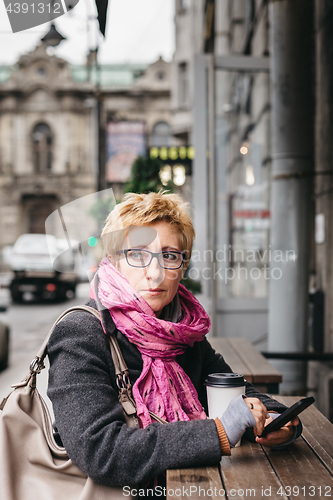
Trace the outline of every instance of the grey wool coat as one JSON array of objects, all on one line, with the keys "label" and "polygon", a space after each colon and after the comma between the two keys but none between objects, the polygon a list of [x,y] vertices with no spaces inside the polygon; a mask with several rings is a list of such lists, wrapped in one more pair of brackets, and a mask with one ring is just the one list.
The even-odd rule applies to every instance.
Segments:
[{"label": "grey wool coat", "polygon": [[[169,468],[193,467],[218,464],[221,458],[221,451],[216,426],[212,419],[171,423],[164,425],[153,423],[144,429],[129,428],[125,423],[122,408],[119,402],[114,370],[108,340],[97,318],[87,312],[81,311],[69,315],[57,325],[48,343],[48,354],[50,362],[48,395],[53,405],[58,442],[62,442],[73,462],[92,479],[101,484],[121,486],[139,484],[150,480]],[[209,373],[232,371],[221,355],[215,352],[206,339],[188,348],[176,359],[191,379],[197,391],[203,407],[207,408],[206,392],[203,383]],[[141,355],[136,346],[128,341],[127,337],[117,330],[112,323],[119,345],[127,364],[132,385],[140,375],[143,365]],[[268,409],[281,412],[285,407],[276,401],[257,391],[247,382],[246,395],[260,399]],[[91,299],[85,304],[96,308],[96,302]]]}]

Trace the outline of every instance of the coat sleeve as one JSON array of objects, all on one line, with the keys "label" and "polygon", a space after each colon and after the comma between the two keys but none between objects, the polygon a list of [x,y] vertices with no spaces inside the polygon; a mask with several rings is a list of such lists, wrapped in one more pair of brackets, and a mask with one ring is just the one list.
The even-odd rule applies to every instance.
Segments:
[{"label": "coat sleeve", "polygon": [[164,425],[154,423],[143,429],[130,428],[125,424],[121,405],[118,400],[114,371],[107,336],[103,333],[99,320],[85,312],[78,312],[67,316],[54,330],[48,345],[48,354],[50,362],[48,395],[52,402],[55,418],[55,424],[63,444],[72,460],[81,470],[98,483],[117,486],[134,485],[151,479],[169,468],[191,467],[218,464],[221,457],[221,450],[216,426],[213,420],[199,420],[188,422],[177,422]]}]

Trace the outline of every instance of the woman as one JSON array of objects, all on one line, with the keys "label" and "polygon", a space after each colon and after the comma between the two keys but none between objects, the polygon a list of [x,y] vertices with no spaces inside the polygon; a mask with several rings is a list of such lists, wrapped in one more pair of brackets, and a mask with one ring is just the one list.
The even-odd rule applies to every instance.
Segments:
[{"label": "woman", "polygon": [[[245,400],[241,397],[233,401],[220,419],[206,419],[207,402],[204,381],[209,373],[232,371],[221,355],[214,351],[205,337],[210,327],[209,317],[197,300],[179,283],[189,263],[194,234],[194,230],[184,202],[174,194],[151,193],[144,195],[130,194],[108,216],[102,235],[106,254],[100,264],[98,274],[92,282],[91,297],[87,304],[97,309],[103,307],[103,325],[98,319],[86,312],[73,313],[65,318],[57,327],[51,337],[48,347],[50,366],[48,395],[52,400],[58,436],[74,463],[96,482],[108,485],[138,485],[154,479],[167,469],[218,464],[223,454],[228,454],[246,430],[249,437],[261,444],[275,446],[292,441],[302,430],[297,418],[276,432],[260,438],[263,429],[272,419],[268,412],[280,412],[286,407],[255,390],[251,384],[247,384]],[[108,339],[104,331],[115,334],[128,368],[141,428],[131,428],[126,425],[120,404]],[[147,410],[152,411],[170,423],[165,425],[155,422]]]}]

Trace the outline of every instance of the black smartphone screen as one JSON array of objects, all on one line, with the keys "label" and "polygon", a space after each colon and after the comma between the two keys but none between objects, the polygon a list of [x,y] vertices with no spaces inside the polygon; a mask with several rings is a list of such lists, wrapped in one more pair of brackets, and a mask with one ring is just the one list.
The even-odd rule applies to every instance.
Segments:
[{"label": "black smartphone screen", "polygon": [[300,400],[286,410],[274,420],[264,428],[262,435],[259,437],[265,437],[269,433],[275,431],[279,429],[295,417],[309,406],[314,403],[315,399],[312,397],[308,397]]}]

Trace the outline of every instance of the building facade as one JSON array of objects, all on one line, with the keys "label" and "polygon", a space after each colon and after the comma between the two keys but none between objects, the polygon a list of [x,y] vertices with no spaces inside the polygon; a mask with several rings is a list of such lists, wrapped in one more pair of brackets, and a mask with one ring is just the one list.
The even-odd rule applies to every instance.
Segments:
[{"label": "building facade", "polygon": [[48,55],[45,44],[41,44],[32,53],[22,56],[15,67],[7,69],[7,79],[3,67],[2,72],[3,77],[0,86],[0,149],[1,153],[0,166],[0,223],[1,247],[13,244],[18,236],[23,233],[43,233],[45,229],[45,219],[57,208],[96,190],[97,182],[97,132],[94,99],[94,87],[89,83],[78,83],[73,80],[68,63],[56,57]]},{"label": "building facade", "polygon": [[[129,177],[131,165],[138,154],[148,155],[151,147],[155,147],[156,154],[178,144],[178,140],[172,136],[171,129],[172,117],[170,95],[170,64],[161,59],[152,64],[130,64],[96,65],[96,53],[89,53],[86,65],[74,66],[51,54],[45,43],[41,43],[32,52],[21,57],[14,67],[0,66],[0,249],[12,245],[21,233],[43,233],[45,229],[45,220],[52,212],[72,201],[106,188],[112,188],[117,199],[121,199],[123,184]],[[109,143],[116,148],[120,145],[126,152],[120,151],[113,163],[108,157]],[[131,129],[139,126],[140,134],[132,134]],[[131,131],[119,136],[119,129]],[[137,140],[141,141],[141,149],[137,149]],[[111,133],[116,129],[117,134]]]}]

